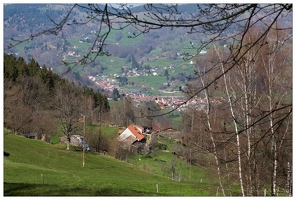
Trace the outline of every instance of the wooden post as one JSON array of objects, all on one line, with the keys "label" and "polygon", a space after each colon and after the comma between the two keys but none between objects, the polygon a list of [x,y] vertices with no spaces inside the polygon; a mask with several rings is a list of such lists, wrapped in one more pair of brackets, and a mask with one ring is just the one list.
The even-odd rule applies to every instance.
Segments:
[{"label": "wooden post", "polygon": [[84,119],[84,123],[83,138],[83,168],[85,165],[85,144],[84,146],[85,143],[85,139],[84,141],[85,133],[86,123],[85,119],[86,121],[85,115],[83,115]]},{"label": "wooden post", "polygon": [[190,149],[190,153],[189,166],[189,181],[191,181],[191,147]]},{"label": "wooden post", "polygon": [[290,174],[291,174],[290,164],[288,161],[287,166],[287,185],[286,183],[287,187],[286,192],[287,193],[290,195],[288,196],[293,196],[291,194],[292,190],[291,189]]},{"label": "wooden post", "polygon": [[42,184],[44,184],[44,174],[41,174]]},{"label": "wooden post", "polygon": [[158,184],[156,184],[156,190],[158,194]]},{"label": "wooden post", "polygon": [[82,161],[83,159],[82,164],[83,168],[85,165],[85,148],[84,141],[85,143],[84,139],[85,135],[86,121],[86,116],[81,113],[79,113],[83,116],[84,122],[83,135],[82,139],[83,137],[82,145],[83,151],[83,155],[82,156],[83,158]]}]

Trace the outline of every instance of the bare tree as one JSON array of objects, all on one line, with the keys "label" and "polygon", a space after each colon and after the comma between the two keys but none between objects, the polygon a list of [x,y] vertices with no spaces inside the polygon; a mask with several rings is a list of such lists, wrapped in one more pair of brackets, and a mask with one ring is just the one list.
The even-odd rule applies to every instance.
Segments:
[{"label": "bare tree", "polygon": [[225,67],[223,63],[220,55],[217,50],[217,54],[219,59],[221,63],[221,69],[223,76],[225,87],[225,91],[227,95],[227,100],[229,104],[229,107],[230,111],[233,121],[233,125],[235,130],[236,142],[237,149],[238,167],[239,181],[240,183],[242,196],[245,196],[243,180],[242,173],[241,153],[241,147],[239,131],[237,117],[234,111],[234,100],[235,96],[234,92],[232,95],[230,92],[229,84],[230,80],[228,75],[228,78],[225,73]]},{"label": "bare tree", "polygon": [[57,131],[58,127],[57,119],[54,116],[54,111],[50,110],[39,110],[38,112],[34,113],[33,117],[33,121],[31,127],[37,133],[39,138],[45,137],[45,139],[48,139],[51,135]]},{"label": "bare tree", "polygon": [[46,89],[44,85],[35,77],[28,76],[30,77],[19,76],[15,82],[5,81],[5,98],[4,96],[5,103],[5,118],[4,122],[15,132],[13,133],[22,132],[38,132],[37,128],[33,125],[38,117],[39,123],[39,127],[41,127],[42,121],[40,117],[37,116],[47,108],[41,105],[45,102],[45,99],[48,94]]},{"label": "bare tree", "polygon": [[[204,146],[199,144],[200,147],[208,150],[208,152],[212,153],[214,157],[219,182],[223,196],[225,196],[225,192],[224,187],[222,181],[221,169],[221,165],[219,156],[217,148],[217,139],[214,135],[216,127],[215,123],[216,119],[215,113],[217,108],[214,107],[212,102],[215,98],[214,95],[214,91],[217,87],[213,85],[209,87],[206,87],[203,94],[200,94],[199,98],[195,98],[196,102],[200,102],[201,105],[197,108],[191,108],[192,111],[196,112],[192,114],[192,119],[191,132],[196,134],[198,138],[204,137],[202,133],[201,129],[204,129],[205,134],[207,135],[211,143],[211,146]],[[201,84],[194,82],[190,84],[188,89],[189,91],[189,96],[197,90],[206,86],[211,74],[205,72],[211,68],[211,63],[215,58],[216,54],[212,52],[205,57],[203,57],[196,59],[196,69],[195,73],[197,81],[201,83]],[[198,126],[203,126],[199,129],[194,126],[194,118],[198,118],[197,120],[202,122],[197,122]],[[199,115],[196,113],[200,113]]]},{"label": "bare tree", "polygon": [[81,103],[81,100],[77,90],[73,85],[63,85],[57,92],[56,97],[57,99],[56,108],[58,111],[58,117],[60,120],[61,130],[63,133],[67,138],[67,150],[71,149],[70,148],[70,142],[71,136],[81,129],[81,127],[79,124],[79,115]]},{"label": "bare tree", "polygon": [[134,106],[133,106],[131,97],[127,96],[128,97],[122,98],[123,115],[123,119],[125,119],[123,123],[125,124],[123,125],[127,127],[130,123],[135,123],[135,115],[133,109]]},{"label": "bare tree", "polygon": [[[291,81],[290,74],[286,70],[288,69],[290,57],[289,48],[288,47],[284,50],[279,51],[279,47],[284,41],[286,37],[286,33],[283,31],[272,31],[267,39],[268,43],[264,48],[264,50],[261,55],[262,66],[265,71],[266,77],[265,81],[266,91],[266,106],[269,111],[277,110],[278,109],[290,102],[290,98],[291,90],[292,89],[290,79]],[[276,195],[278,174],[279,160],[279,149],[283,140],[287,137],[287,132],[283,130],[284,134],[280,133],[281,128],[282,124],[282,120],[289,117],[291,110],[287,110],[287,113],[274,112],[269,115],[268,119],[269,127],[269,131],[271,135],[271,149],[273,168],[272,166],[271,187],[271,195],[274,196]],[[288,78],[284,85],[281,81],[282,76]],[[282,162],[281,165],[285,165]]]},{"label": "bare tree", "polygon": [[[275,196],[276,184],[278,169],[279,151],[277,146],[289,137],[285,124],[289,124],[291,112],[291,100],[290,96],[292,93],[290,84],[292,79],[289,74],[291,67],[289,62],[291,54],[287,56],[282,56],[287,54],[289,48],[278,48],[279,41],[283,41],[286,36],[283,32],[281,35],[283,38],[272,39],[272,35],[269,36],[268,44],[263,47],[259,45],[245,55],[243,60],[237,64],[236,70],[233,70],[223,76],[226,99],[229,106],[223,109],[229,109],[230,118],[226,115],[223,116],[225,120],[232,121],[233,129],[228,129],[232,126],[225,126],[223,131],[210,131],[222,135],[226,134],[227,140],[222,139],[217,149],[223,147],[224,151],[231,146],[231,141],[236,139],[237,152],[235,154],[237,158],[225,157],[226,162],[230,162],[237,161],[238,167],[238,173],[241,186],[242,195],[245,195],[245,188],[247,185],[247,195],[260,195],[260,181],[266,183],[266,178],[271,177],[272,181],[271,194]],[[225,71],[229,65],[224,65],[221,61],[227,52],[224,48],[218,48],[214,45],[216,56],[211,58],[208,63],[204,59],[198,66],[199,77],[202,81],[206,73],[200,73],[201,64],[207,65],[207,69],[214,71],[220,70]],[[270,147],[271,151],[267,154],[271,155],[272,162],[267,160],[263,161],[262,157],[258,157],[265,147]],[[258,30],[251,33],[247,36],[251,42],[254,34],[260,34]],[[205,87],[205,97],[215,92],[206,93],[213,87]],[[217,87],[221,87],[222,83],[217,81]],[[287,78],[287,81],[280,81],[280,76],[283,79]],[[214,128],[218,130],[219,126],[217,123]],[[284,134],[279,134],[278,130],[282,130]],[[261,162],[263,169],[258,169]],[[269,175],[262,175],[268,170]],[[216,117],[213,112],[210,117]],[[272,167],[265,168],[272,163]],[[264,134],[259,134],[261,130]],[[220,156],[218,160],[223,160]],[[290,155],[285,158],[289,159]],[[286,88],[282,88],[284,84]]]},{"label": "bare tree", "polygon": [[[250,124],[253,122],[256,115],[252,114],[255,109],[257,109],[257,105],[261,99],[261,95],[258,95],[256,90],[257,78],[256,71],[259,66],[257,61],[255,62],[258,48],[257,50],[255,47],[249,51],[239,63],[237,63],[236,70],[232,70],[229,74],[229,81],[227,82],[228,86],[225,86],[226,91],[227,97],[230,93],[231,95],[230,109],[233,114],[232,116],[235,121],[236,125],[236,131],[245,130],[239,135],[244,135],[246,139],[240,142],[240,143],[244,143],[247,145],[240,145],[241,150],[242,154],[246,154],[247,164],[241,164],[246,167],[246,172],[244,172],[246,178],[245,185],[247,186],[246,192],[248,196],[253,195],[253,184],[252,180],[253,176],[253,165],[256,161],[251,158],[253,152],[251,146],[252,146],[251,137],[254,133],[254,127],[250,127]],[[260,32],[255,30],[252,27],[245,37],[246,38],[245,42],[252,43],[254,37],[256,37],[256,34],[260,34]],[[215,45],[215,51],[216,49],[219,58],[221,57]],[[222,68],[223,71],[223,65]]]},{"label": "bare tree", "polygon": [[112,123],[119,125],[123,125],[122,121],[121,120],[123,115],[121,111],[122,106],[120,106],[118,101],[113,103],[115,104],[112,107],[110,111],[110,115]]}]

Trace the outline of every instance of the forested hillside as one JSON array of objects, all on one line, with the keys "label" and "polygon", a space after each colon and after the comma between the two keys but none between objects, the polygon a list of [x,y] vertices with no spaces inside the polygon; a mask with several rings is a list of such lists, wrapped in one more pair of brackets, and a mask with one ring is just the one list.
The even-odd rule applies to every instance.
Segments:
[{"label": "forested hillside", "polygon": [[[16,58],[12,55],[4,54],[4,127],[10,129],[13,133],[18,134],[38,133],[39,139],[43,135],[47,135],[49,139],[51,134],[58,132],[60,126],[64,135],[74,134],[78,131],[81,131],[81,123],[79,123],[80,113],[87,115],[93,120],[98,117],[100,113],[109,111],[110,107],[106,96],[87,87],[81,87],[61,77],[53,72],[45,66],[42,67],[33,59],[27,64],[22,57]],[[83,103],[87,101],[87,104]]]}]

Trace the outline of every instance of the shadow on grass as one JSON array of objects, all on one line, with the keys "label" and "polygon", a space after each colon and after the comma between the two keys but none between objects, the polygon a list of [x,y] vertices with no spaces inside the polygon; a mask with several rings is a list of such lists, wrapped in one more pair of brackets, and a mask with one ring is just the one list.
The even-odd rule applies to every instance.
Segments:
[{"label": "shadow on grass", "polygon": [[15,183],[10,183],[4,182],[4,196],[163,196],[160,194],[143,191],[131,190],[127,189],[111,188],[96,188],[80,187],[76,187],[64,185],[33,184]]}]

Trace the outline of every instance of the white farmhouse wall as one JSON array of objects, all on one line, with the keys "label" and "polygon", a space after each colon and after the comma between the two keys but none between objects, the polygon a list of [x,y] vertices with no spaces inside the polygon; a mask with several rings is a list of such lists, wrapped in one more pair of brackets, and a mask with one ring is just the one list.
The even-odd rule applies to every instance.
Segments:
[{"label": "white farmhouse wall", "polygon": [[131,136],[135,138],[136,139],[137,139],[129,129],[127,129],[121,133],[118,138],[119,141],[123,141],[124,140],[128,137]]}]

